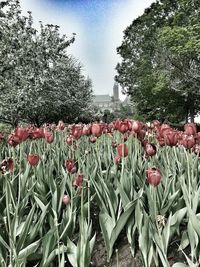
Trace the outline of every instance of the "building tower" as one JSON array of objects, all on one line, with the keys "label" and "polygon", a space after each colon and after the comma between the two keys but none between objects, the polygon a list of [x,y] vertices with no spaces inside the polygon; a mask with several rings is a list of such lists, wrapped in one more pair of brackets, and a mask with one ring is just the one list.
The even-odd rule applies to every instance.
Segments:
[{"label": "building tower", "polygon": [[113,88],[113,100],[115,101],[119,101],[119,86],[117,82],[115,82]]}]

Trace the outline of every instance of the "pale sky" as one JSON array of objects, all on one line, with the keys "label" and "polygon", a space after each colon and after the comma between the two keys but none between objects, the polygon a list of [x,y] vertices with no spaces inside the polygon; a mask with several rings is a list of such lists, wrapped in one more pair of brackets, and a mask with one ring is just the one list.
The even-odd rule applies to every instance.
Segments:
[{"label": "pale sky", "polygon": [[[131,23],[134,19],[143,14],[145,8],[149,7],[154,1],[152,0],[21,0],[21,5],[24,15],[27,11],[31,10],[36,28],[40,24],[37,22],[41,21],[45,24],[55,24],[60,26],[60,32],[70,37],[72,36],[72,33],[76,33],[76,40],[69,48],[67,52],[71,54],[81,62],[83,66],[83,74],[90,77],[92,80],[94,94],[107,94],[112,95],[112,90],[116,73],[115,67],[120,60],[119,54],[117,56],[116,48],[121,45],[123,38],[123,32]],[[125,97],[120,94],[121,99]]]}]

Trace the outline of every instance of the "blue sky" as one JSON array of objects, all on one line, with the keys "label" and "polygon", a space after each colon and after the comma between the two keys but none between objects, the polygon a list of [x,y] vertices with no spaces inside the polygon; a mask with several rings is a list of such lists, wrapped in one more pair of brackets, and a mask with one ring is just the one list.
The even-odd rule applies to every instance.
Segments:
[{"label": "blue sky", "polygon": [[[36,28],[38,25],[38,21],[43,21],[43,23],[56,24],[60,26],[60,32],[70,37],[75,31],[76,35],[76,39],[75,41],[68,50],[68,52],[78,59],[83,64],[83,73],[91,78],[93,83],[93,89],[95,94],[108,94],[112,95],[112,89],[116,72],[115,68],[120,59],[116,52],[116,48],[121,44],[123,37],[123,32],[128,25],[136,18],[143,13],[144,9],[150,6],[153,0],[20,0],[24,15],[29,10],[33,12],[33,16]],[[124,97],[120,94],[121,98]]]}]

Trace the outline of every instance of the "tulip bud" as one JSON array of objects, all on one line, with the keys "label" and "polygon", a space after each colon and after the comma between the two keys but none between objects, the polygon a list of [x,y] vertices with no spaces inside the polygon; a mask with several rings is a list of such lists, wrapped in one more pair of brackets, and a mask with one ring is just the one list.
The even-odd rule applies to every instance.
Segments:
[{"label": "tulip bud", "polygon": [[128,148],[126,144],[119,144],[117,150],[118,148],[118,155],[121,157],[126,157],[128,154]]},{"label": "tulip bud", "polygon": [[45,132],[44,136],[45,134],[45,139],[47,142],[48,143],[52,143],[54,140],[54,136],[52,132]]},{"label": "tulip bud", "polygon": [[145,143],[144,147],[145,155],[148,156],[154,156],[156,153],[156,146],[153,144],[149,143]]},{"label": "tulip bud", "polygon": [[35,154],[29,154],[27,157],[27,159],[30,165],[32,166],[36,166],[38,163],[40,159],[39,155]]},{"label": "tulip bud", "polygon": [[94,123],[93,123],[91,127],[91,132],[94,136],[99,137],[102,133],[102,129],[100,124]]},{"label": "tulip bud", "polygon": [[65,167],[68,172],[72,174],[76,172],[77,168],[76,167],[76,162],[74,160],[70,159],[71,160],[66,160],[65,163]]},{"label": "tulip bud", "polygon": [[63,200],[62,200],[65,205],[66,205],[70,204],[71,200],[69,196],[70,195],[64,195],[63,198]]},{"label": "tulip bud", "polygon": [[161,180],[161,174],[159,169],[155,168],[151,168],[147,170],[146,171],[147,181],[150,185],[155,186],[159,185],[159,184]]},{"label": "tulip bud", "polygon": [[184,127],[184,133],[187,135],[196,135],[197,131],[197,128],[195,123],[187,123],[189,124],[185,124]]},{"label": "tulip bud", "polygon": [[80,173],[78,174],[77,174],[73,183],[73,186],[78,187],[82,187],[83,183],[83,175],[84,174]]},{"label": "tulip bud", "polygon": [[65,144],[72,145],[74,141],[74,138],[71,136],[70,136],[68,137],[67,138],[65,142],[67,143]]}]

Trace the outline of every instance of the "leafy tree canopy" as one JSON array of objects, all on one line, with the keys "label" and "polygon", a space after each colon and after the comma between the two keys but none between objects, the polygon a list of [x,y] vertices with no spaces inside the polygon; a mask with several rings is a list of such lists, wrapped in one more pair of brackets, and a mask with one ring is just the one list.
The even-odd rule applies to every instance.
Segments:
[{"label": "leafy tree canopy", "polygon": [[90,79],[83,76],[82,72],[82,68],[79,62],[71,56],[67,54],[67,48],[76,40],[74,35],[70,38],[64,35],[60,35],[58,25],[44,25],[40,21],[40,29],[38,32],[33,26],[33,20],[31,12],[28,12],[28,16],[22,16],[19,1],[15,0],[1,2],[0,9],[0,120],[8,122],[16,125],[19,121],[24,121],[34,123],[39,125],[45,122],[57,121],[61,119],[67,122],[71,122],[83,118],[85,113],[87,114],[91,104],[92,90],[92,85]]},{"label": "leafy tree canopy", "polygon": [[193,120],[195,115],[200,111],[200,19],[200,2],[197,0],[161,0],[152,4],[149,8],[145,10],[144,14],[132,22],[132,24],[125,30],[122,44],[117,50],[122,58],[122,62],[117,65],[118,74],[115,79],[124,87],[124,92],[130,95],[135,103],[139,115],[143,115],[145,119],[165,118],[171,121],[181,121],[189,117]]}]

